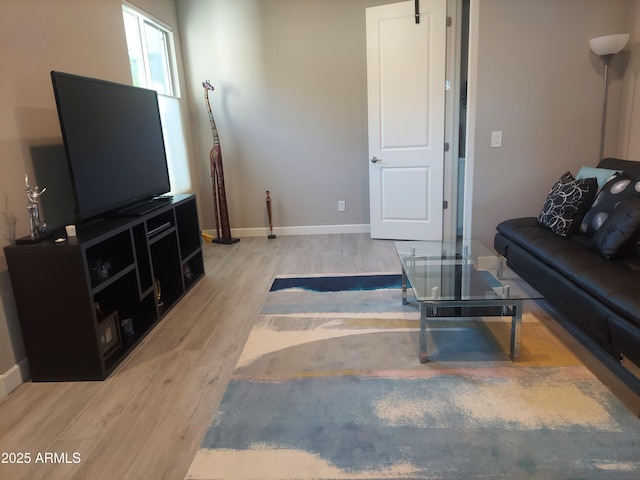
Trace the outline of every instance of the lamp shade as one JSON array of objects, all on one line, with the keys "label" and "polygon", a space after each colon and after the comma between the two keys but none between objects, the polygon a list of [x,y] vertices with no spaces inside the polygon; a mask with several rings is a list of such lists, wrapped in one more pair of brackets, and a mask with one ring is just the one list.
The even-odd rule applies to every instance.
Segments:
[{"label": "lamp shade", "polygon": [[592,51],[596,54],[601,56],[604,55],[615,55],[623,49],[629,40],[629,33],[619,34],[605,36],[594,38],[589,40],[589,44]]}]

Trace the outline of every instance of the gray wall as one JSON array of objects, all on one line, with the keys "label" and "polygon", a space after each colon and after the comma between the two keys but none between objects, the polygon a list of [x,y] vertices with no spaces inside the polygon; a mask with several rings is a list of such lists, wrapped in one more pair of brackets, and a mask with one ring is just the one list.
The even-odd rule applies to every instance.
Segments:
[{"label": "gray wall", "polygon": [[[369,223],[367,174],[366,83],[364,7],[393,2],[362,0],[184,0],[177,3],[185,53],[197,155],[202,159],[201,190],[209,189],[207,157],[213,139],[199,82],[209,78],[217,89],[210,97],[222,143],[226,183],[232,228],[264,227],[264,190],[271,190],[276,226],[363,224]],[[473,112],[476,123],[472,234],[490,245],[497,222],[510,217],[537,214],[553,181],[567,170],[577,171],[583,164],[594,165],[597,161],[603,65],[589,50],[588,38],[631,29],[637,0],[472,0],[478,15],[476,104]],[[621,57],[611,66],[607,155],[617,155],[621,89]],[[503,148],[490,149],[491,130],[503,130]],[[211,227],[211,204],[207,194],[205,209],[205,227]],[[347,201],[347,213],[337,213],[337,203],[341,198]]]},{"label": "gray wall", "polygon": [[[208,188],[208,154],[212,144],[212,134],[203,96],[202,81],[209,78],[216,90],[209,96],[221,140],[227,197],[232,228],[252,228],[265,226],[265,190],[271,191],[275,226],[369,224],[366,74],[365,7],[394,2],[385,0],[182,0],[177,5],[183,39],[197,154],[203,161],[203,188]],[[337,212],[337,200],[346,200],[346,213]],[[212,227],[210,202],[206,212],[205,227]]]},{"label": "gray wall", "polygon": [[[567,169],[576,174],[582,165],[595,166],[598,161],[603,76],[601,59],[591,53],[588,44],[590,38],[629,31],[629,13],[636,2],[619,0],[477,0],[478,24],[477,56],[478,72],[475,111],[471,112],[476,121],[474,170],[472,235],[491,246],[496,226],[501,220],[523,216],[537,216],[552,185]],[[609,110],[605,156],[617,156],[617,136],[621,86],[620,73],[625,54],[615,58],[610,67]],[[503,148],[490,148],[491,130],[503,130]],[[640,133],[636,124],[636,137]]]}]

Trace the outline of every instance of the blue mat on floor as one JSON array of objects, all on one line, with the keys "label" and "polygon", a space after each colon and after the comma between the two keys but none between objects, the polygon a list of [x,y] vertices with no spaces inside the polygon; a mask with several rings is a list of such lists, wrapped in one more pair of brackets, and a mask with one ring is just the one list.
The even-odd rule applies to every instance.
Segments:
[{"label": "blue mat on floor", "polygon": [[400,274],[377,274],[373,275],[338,276],[316,277],[294,277],[276,278],[273,283],[270,290],[272,292],[290,289],[301,289],[318,292],[329,292],[346,291],[386,289],[390,288],[397,289],[401,288],[401,283],[402,279]]}]

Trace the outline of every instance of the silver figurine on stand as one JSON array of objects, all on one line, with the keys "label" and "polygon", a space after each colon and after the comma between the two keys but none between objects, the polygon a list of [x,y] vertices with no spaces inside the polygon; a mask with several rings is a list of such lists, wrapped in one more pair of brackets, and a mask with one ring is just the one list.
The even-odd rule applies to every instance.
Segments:
[{"label": "silver figurine on stand", "polygon": [[30,218],[30,231],[32,240],[43,236],[47,230],[47,224],[41,214],[39,206],[39,197],[46,191],[46,187],[41,190],[40,191],[37,185],[34,190],[29,186],[28,173],[25,177],[25,188],[23,188],[27,193],[29,214]]}]

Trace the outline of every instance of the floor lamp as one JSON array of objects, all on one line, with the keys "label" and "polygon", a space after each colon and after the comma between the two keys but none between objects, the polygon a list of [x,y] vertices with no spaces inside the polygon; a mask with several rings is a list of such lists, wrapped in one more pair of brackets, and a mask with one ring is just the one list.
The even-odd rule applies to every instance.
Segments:
[{"label": "floor lamp", "polygon": [[629,39],[629,33],[604,36],[595,38],[589,40],[589,44],[592,51],[601,58],[604,64],[603,102],[602,109],[601,131],[600,140],[600,148],[598,161],[602,160],[604,144],[607,97],[607,88],[608,66],[612,58],[625,47]]}]

